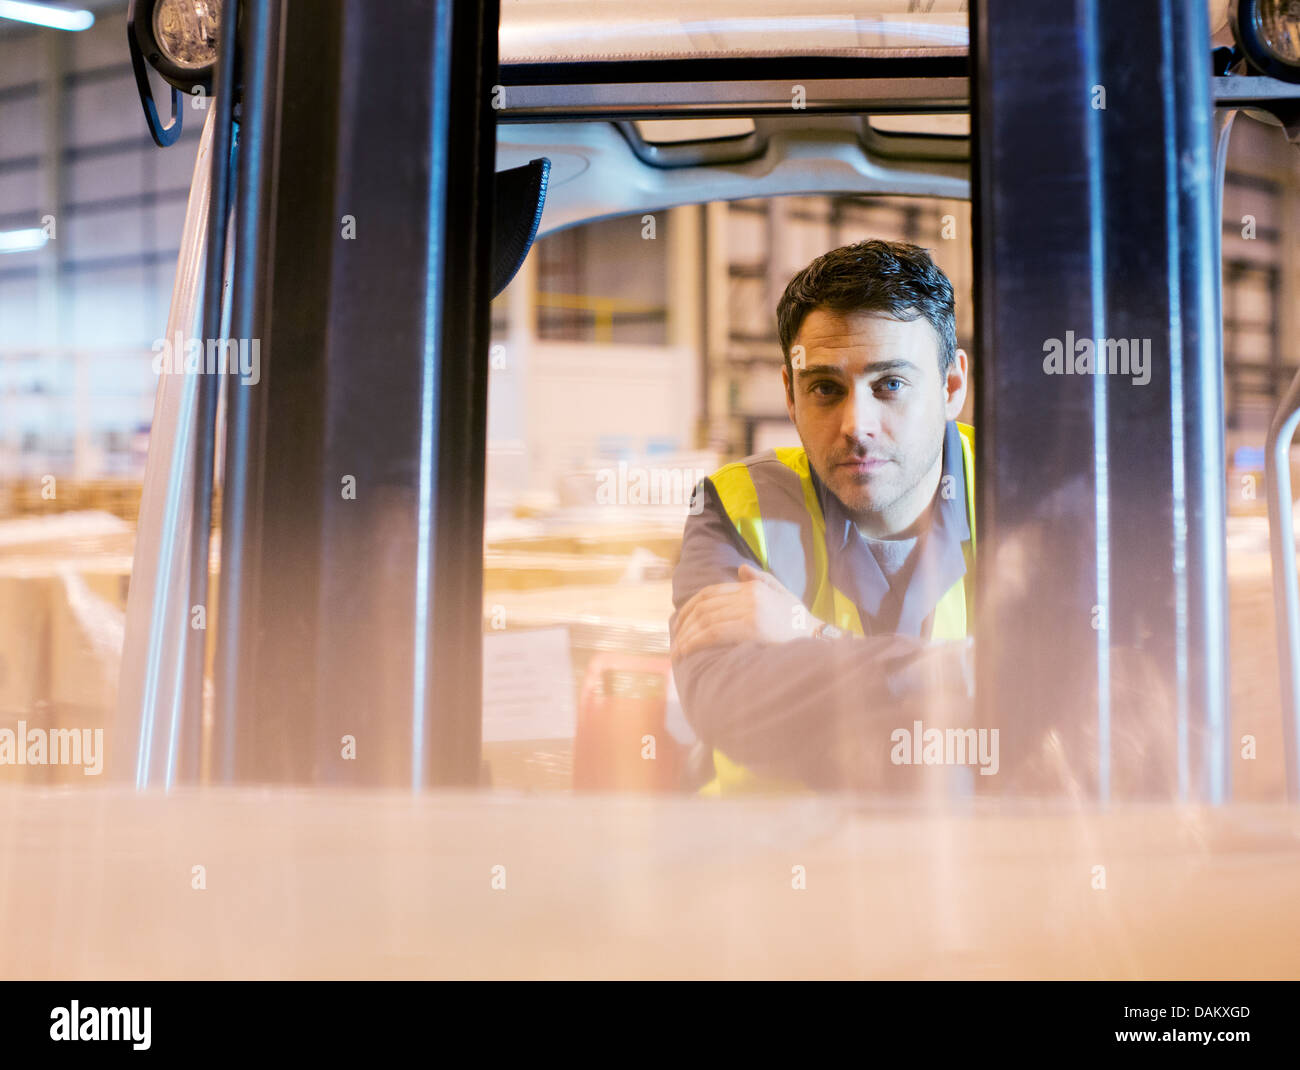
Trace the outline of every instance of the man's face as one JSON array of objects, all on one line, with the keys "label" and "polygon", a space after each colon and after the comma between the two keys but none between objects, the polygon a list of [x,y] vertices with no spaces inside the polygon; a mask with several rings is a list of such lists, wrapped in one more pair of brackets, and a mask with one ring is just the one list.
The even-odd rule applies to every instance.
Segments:
[{"label": "man's face", "polygon": [[958,416],[965,398],[967,357],[961,350],[945,377],[939,373],[939,337],[926,318],[900,321],[878,313],[838,313],[819,308],[807,314],[791,346],[792,371],[783,369],[788,409],[817,477],[840,499],[864,531],[877,538],[907,535],[928,507],[940,480],[945,422]]}]

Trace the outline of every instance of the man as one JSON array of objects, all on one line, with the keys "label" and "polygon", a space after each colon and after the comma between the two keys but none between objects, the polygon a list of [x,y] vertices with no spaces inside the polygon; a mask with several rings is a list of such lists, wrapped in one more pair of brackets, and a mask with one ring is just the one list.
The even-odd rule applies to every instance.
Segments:
[{"label": "man", "polygon": [[707,795],[760,789],[906,787],[908,770],[890,762],[891,732],[924,719],[927,728],[968,722],[971,694],[968,625],[973,570],[973,430],[955,422],[966,398],[968,359],[956,346],[952,285],[925,251],[911,244],[871,240],[837,249],[818,258],[791,280],[777,307],[786,407],[803,447],[768,451],[723,467],[699,485],[674,578],[672,666],[685,713],[702,742],[705,768],[697,778]]}]

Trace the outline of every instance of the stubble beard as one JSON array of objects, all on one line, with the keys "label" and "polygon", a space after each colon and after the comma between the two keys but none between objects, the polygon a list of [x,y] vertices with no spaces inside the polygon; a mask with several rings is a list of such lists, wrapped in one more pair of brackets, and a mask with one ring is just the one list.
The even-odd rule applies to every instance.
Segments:
[{"label": "stubble beard", "polygon": [[[876,495],[864,505],[844,501],[843,496],[837,494],[853,521],[860,525],[875,526],[873,522],[884,516],[914,493],[941,459],[944,445],[944,436],[940,435],[937,446],[925,464],[915,469],[909,469],[899,462],[897,457],[890,458],[896,465],[898,490],[892,492],[887,488],[881,488],[882,493]],[[859,482],[854,480],[849,483],[849,488],[870,487],[871,479]]]}]

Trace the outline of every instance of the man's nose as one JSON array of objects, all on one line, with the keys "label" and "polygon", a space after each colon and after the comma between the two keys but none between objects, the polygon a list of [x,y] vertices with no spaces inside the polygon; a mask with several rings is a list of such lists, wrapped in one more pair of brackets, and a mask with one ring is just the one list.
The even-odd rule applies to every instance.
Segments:
[{"label": "man's nose", "polygon": [[879,434],[881,427],[881,405],[868,383],[855,383],[849,402],[844,408],[844,419],[842,430],[845,436],[850,439],[869,438]]}]

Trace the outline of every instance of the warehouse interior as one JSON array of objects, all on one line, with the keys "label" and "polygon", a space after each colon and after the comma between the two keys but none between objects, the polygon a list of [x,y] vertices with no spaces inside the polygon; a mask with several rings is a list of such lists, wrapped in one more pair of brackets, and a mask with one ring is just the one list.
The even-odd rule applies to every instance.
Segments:
[{"label": "warehouse interior", "polygon": [[[564,124],[499,116],[494,153],[498,172],[546,155],[551,183],[534,244],[489,308],[482,497],[481,647],[448,639],[454,656],[482,668],[477,772],[467,797],[534,807],[500,819],[520,860],[539,834],[564,840],[562,804],[584,807],[579,825],[628,867],[614,885],[630,916],[665,918],[665,899],[638,900],[637,867],[676,867],[671,841],[696,860],[730,836],[751,847],[788,833],[833,861],[852,833],[830,845],[804,832],[828,812],[759,800],[690,841],[690,818],[616,809],[649,796],[703,809],[686,774],[700,741],[682,709],[669,658],[674,575],[696,485],[724,465],[768,449],[801,445],[786,408],[775,306],[792,275],[825,251],[870,238],[924,247],[953,284],[957,341],[975,367],[995,359],[981,342],[978,233],[968,173],[979,150],[969,109],[791,118],[710,116]],[[395,760],[353,782],[307,755],[282,764],[283,775],[232,774],[223,749],[221,621],[230,410],[223,394],[216,417],[205,601],[197,624],[201,697],[195,735],[169,741],[165,699],[151,694],[131,588],[144,554],[162,561],[165,532],[149,517],[148,480],[163,480],[176,441],[158,363],[186,283],[187,221],[211,145],[204,128],[216,100],[182,94],[180,137],[163,149],[150,140],[127,42],[127,0],[79,0],[79,25],[34,25],[0,13],[0,728],[104,730],[95,777],[84,764],[0,763],[0,787],[83,794],[106,789],[309,788],[290,805],[349,827],[351,809],[328,789],[398,789],[367,803],[384,850],[409,834],[444,835],[436,816],[402,810],[404,794],[438,782],[394,776]],[[1223,461],[1203,477],[1223,506],[1231,800],[1269,807],[1287,800],[1286,707],[1279,656],[1266,455],[1270,427],[1300,363],[1300,156],[1271,113],[1243,107],[1231,122],[1218,223],[1221,272]],[[175,948],[150,960],[166,974],[320,976],[350,969],[393,976],[420,975],[430,960],[403,961],[396,921],[367,931],[384,951],[346,941],[337,958],[288,966],[271,951],[207,965]],[[1005,966],[964,941],[952,907],[921,951],[898,948],[876,975],[998,976]],[[648,940],[607,968],[609,975],[764,975],[760,951],[735,952],[744,935],[734,930],[722,941],[734,958],[690,963]],[[456,946],[453,972],[521,976],[603,974],[593,960],[524,942],[517,958],[472,968],[469,948]],[[222,830],[257,822],[257,797],[234,794],[219,821],[183,790],[157,827],[179,839],[192,814],[208,850],[220,853]],[[907,872],[938,896],[961,861],[997,844],[959,837],[936,817],[940,859],[913,858]],[[738,148],[705,178],[688,168],[620,177],[614,155],[660,160],[702,144]],[[1159,814],[1125,847],[1137,856],[1155,839],[1220,850],[1230,833]],[[54,952],[23,942],[36,965],[11,968],[30,977],[127,961],[125,943],[94,953],[81,948]],[[1127,927],[1091,970],[1125,975],[1124,954],[1179,972],[1215,969],[1210,951],[1182,961],[1153,946],[1133,952]],[[160,775],[125,726],[144,695],[157,706],[156,739],[183,756]],[[888,146],[891,139],[931,139],[922,162],[861,166],[842,146]],[[828,941],[798,947],[794,924],[777,936],[779,972],[814,977]],[[394,919],[414,911],[396,855],[385,855],[367,894],[392,897]],[[925,25],[941,44],[965,39],[966,4],[940,5]],[[256,842],[266,852],[311,841],[289,817]],[[377,370],[403,350],[382,336],[357,358]],[[978,374],[958,420],[971,425],[989,410]],[[1253,935],[1247,943],[1265,975],[1292,968]],[[1055,929],[1051,945],[1087,963],[1090,951]],[[929,195],[890,192],[908,166],[908,182],[929,182]],[[185,668],[165,665],[155,680],[183,691]],[[343,554],[330,582],[347,583],[359,559]],[[586,170],[606,177],[608,200],[594,202]],[[354,415],[382,425],[384,410],[359,400]],[[1245,885],[1214,886],[1230,913]],[[1047,852],[1054,833],[1035,824],[1027,840]],[[573,919],[558,884],[543,905]],[[741,150],[757,138],[783,167]],[[381,578],[393,564],[378,554],[362,564]],[[590,862],[575,840],[563,866]],[[687,942],[700,932],[689,918],[674,933]],[[487,865],[467,838],[453,849]],[[151,71],[155,100],[164,101],[168,86]],[[1210,28],[1216,45],[1226,33],[1226,14]],[[512,47],[502,3],[502,56]],[[573,901],[602,910],[597,891]],[[1085,854],[1091,831],[1070,842]],[[420,869],[412,886],[439,878]],[[1014,842],[1022,825],[997,830]]]},{"label": "warehouse interior", "polygon": [[[492,785],[566,791],[584,785],[634,789],[672,786],[674,764],[635,762],[620,774],[573,767],[579,710],[603,701],[605,681],[635,698],[663,700],[673,753],[693,740],[664,672],[601,670],[620,654],[667,659],[672,570],[693,483],[726,462],[772,446],[798,445],[781,396],[774,303],[791,275],[821,251],[866,238],[902,239],[927,247],[954,284],[959,344],[979,361],[973,326],[970,202],[963,199],[826,195],[714,201],[545,230],[510,286],[492,304],[484,564],[484,744]],[[11,238],[0,266],[0,509],[7,586],[0,707],[7,720],[101,725],[113,709],[134,537],[157,381],[154,365],[167,316],[202,115],[191,106],[178,143],[160,151],[145,136],[122,34],[125,3],[90,4],[94,25],[75,33],[0,21],[0,226]],[[1266,734],[1280,731],[1269,585],[1263,450],[1268,422],[1300,358],[1294,321],[1300,289],[1300,172],[1278,128],[1247,114],[1233,127],[1223,194],[1224,379],[1231,573],[1234,712]],[[647,144],[752,134],[751,119],[638,122]],[[881,132],[970,136],[968,117],[881,115],[869,120]],[[1262,800],[1282,792],[1282,764],[1277,753],[1247,768],[1237,790]],[[49,238],[24,249],[16,236],[41,229],[49,218]],[[27,777],[67,775],[52,767],[26,770]]]}]

